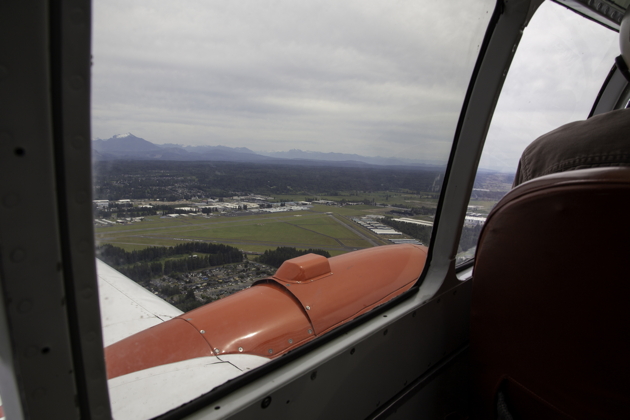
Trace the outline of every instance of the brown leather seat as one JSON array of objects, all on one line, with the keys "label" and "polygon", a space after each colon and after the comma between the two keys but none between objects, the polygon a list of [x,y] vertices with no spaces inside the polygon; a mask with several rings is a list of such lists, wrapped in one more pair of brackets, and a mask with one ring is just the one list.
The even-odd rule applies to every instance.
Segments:
[{"label": "brown leather seat", "polygon": [[473,399],[477,418],[496,418],[499,389],[513,419],[575,418],[580,419],[611,419],[630,418],[630,255],[630,168],[597,168],[559,173],[532,180],[510,191],[497,205],[489,216],[479,239],[473,276],[471,327],[471,357],[473,377]]}]

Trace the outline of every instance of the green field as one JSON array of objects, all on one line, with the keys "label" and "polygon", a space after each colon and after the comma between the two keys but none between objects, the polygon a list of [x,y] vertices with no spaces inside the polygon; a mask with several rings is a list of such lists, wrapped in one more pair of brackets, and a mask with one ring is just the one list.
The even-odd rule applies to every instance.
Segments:
[{"label": "green field", "polygon": [[243,216],[226,216],[162,218],[158,216],[147,216],[144,221],[131,224],[96,228],[96,244],[108,243],[128,250],[141,249],[148,246],[173,246],[185,241],[196,240],[223,243],[234,246],[245,251],[260,252],[280,246],[292,246],[300,249],[311,248],[320,248],[329,251],[333,256],[354,250],[383,244],[384,242],[374,235],[350,221],[347,217],[383,212],[383,208],[363,205],[342,207],[319,205],[308,211],[277,213],[267,213]]},{"label": "green field", "polygon": [[[147,216],[144,221],[131,224],[96,228],[96,244],[107,243],[118,246],[130,251],[150,246],[173,246],[183,242],[192,240],[216,242],[234,246],[245,251],[261,253],[268,249],[274,249],[279,246],[292,246],[300,249],[311,248],[325,249],[333,255],[337,255],[354,250],[386,244],[386,240],[354,223],[349,219],[370,214],[386,214],[391,208],[361,204],[342,207],[323,205],[315,205],[308,211],[251,214],[235,216],[215,213],[209,217],[199,215],[173,218],[162,218],[158,216]],[[334,196],[315,196],[319,199],[335,201],[359,202],[367,200],[379,203],[400,204],[410,207],[435,207],[438,201],[430,195],[421,196],[403,191],[366,193],[347,191]],[[312,195],[302,194],[274,196],[274,201],[301,201]],[[433,220],[429,217],[419,215],[414,218],[426,220]],[[478,203],[483,206],[489,203]]]}]

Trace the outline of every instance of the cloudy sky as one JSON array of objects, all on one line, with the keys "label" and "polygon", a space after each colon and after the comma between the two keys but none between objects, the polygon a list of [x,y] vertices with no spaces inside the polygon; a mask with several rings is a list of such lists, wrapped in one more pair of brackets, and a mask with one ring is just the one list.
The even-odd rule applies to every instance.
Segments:
[{"label": "cloudy sky", "polygon": [[[104,138],[127,131],[155,143],[244,147],[259,151],[311,150],[445,162],[471,71],[493,7],[493,1],[428,2],[397,0],[294,1],[286,0],[227,1],[95,0],[93,39],[93,137]],[[593,24],[585,30],[584,20],[554,4],[542,10],[530,25],[514,63],[490,133],[482,166],[513,171],[523,147],[538,135],[565,122],[586,117],[596,93],[617,54],[616,34]]]},{"label": "cloudy sky", "polygon": [[586,119],[601,87],[614,62],[614,57],[619,55],[618,34],[579,16],[552,2],[545,2],[537,12],[525,31],[505,82],[486,141],[480,167],[510,172],[514,172],[521,154],[525,147],[539,136],[569,122]]}]

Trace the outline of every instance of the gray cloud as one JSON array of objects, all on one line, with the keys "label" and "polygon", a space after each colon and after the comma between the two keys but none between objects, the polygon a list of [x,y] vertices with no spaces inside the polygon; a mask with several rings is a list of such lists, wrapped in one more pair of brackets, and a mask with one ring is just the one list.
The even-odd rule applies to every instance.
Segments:
[{"label": "gray cloud", "polygon": [[104,138],[127,130],[156,143],[215,144],[249,147],[260,150],[286,150],[292,148],[440,160],[446,159],[468,81],[493,2],[432,2],[429,6],[415,1],[330,1],[320,2],[268,1],[242,2],[230,1],[144,2],[107,0],[94,2],[93,135]]},{"label": "gray cloud", "polygon": [[[493,5],[491,1],[484,2],[350,1],[184,1],[180,2],[101,0],[94,2],[93,133],[99,138],[130,131],[153,142],[242,146],[258,150],[287,150],[291,148],[446,161],[463,99]],[[546,1],[527,28],[497,108],[481,166],[513,171],[523,148],[536,137],[564,123],[585,117],[616,53],[616,34]]]},{"label": "gray cloud", "polygon": [[541,135],[569,122],[587,118],[601,86],[614,62],[614,57],[619,54],[617,34],[579,16],[552,2],[545,2],[526,28],[503,89],[488,136],[480,166],[487,168],[511,172],[516,169],[521,153],[528,144]]}]

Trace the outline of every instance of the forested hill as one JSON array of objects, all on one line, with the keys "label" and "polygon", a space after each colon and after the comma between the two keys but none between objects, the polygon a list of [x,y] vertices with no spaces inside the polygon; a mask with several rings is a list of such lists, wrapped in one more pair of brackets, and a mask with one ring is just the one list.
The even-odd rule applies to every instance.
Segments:
[{"label": "forested hill", "polygon": [[421,169],[394,167],[362,167],[358,168],[313,166],[299,166],[220,162],[209,163],[204,162],[120,161],[112,162],[97,162],[94,167],[95,179],[95,199],[148,198],[160,198],[170,194],[173,186],[179,186],[206,196],[229,196],[233,192],[265,194],[290,194],[307,193],[327,195],[335,195],[339,191],[348,191],[355,190],[363,192],[405,190],[413,192],[437,192],[441,187],[441,177],[442,169]]}]

